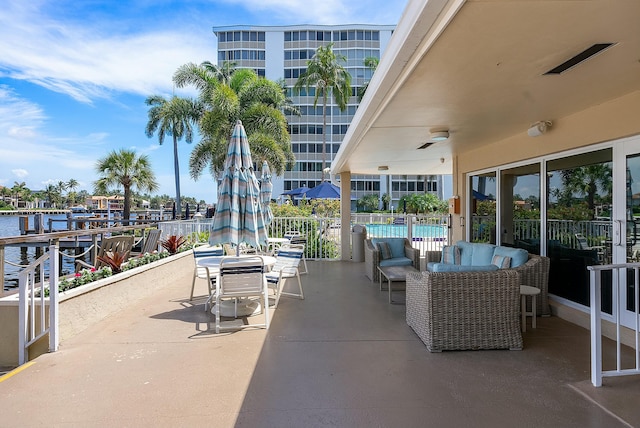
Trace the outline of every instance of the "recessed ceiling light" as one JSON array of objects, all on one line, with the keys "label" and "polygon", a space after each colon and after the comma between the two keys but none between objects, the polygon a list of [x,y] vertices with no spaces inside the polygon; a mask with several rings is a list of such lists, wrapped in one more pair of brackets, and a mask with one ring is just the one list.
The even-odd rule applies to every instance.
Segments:
[{"label": "recessed ceiling light", "polygon": [[445,130],[441,131],[435,131],[430,133],[430,140],[435,142],[439,142],[447,140],[449,137],[449,132],[448,130]]}]

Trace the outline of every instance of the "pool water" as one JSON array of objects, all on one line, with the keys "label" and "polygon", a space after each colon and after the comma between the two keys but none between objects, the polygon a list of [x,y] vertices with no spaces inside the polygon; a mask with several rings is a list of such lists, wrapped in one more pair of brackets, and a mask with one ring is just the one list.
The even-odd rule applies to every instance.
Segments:
[{"label": "pool water", "polygon": [[[383,224],[367,224],[365,225],[368,238],[369,237],[407,237],[407,225]],[[414,241],[417,238],[441,238],[447,236],[447,227],[438,225],[413,225],[412,230],[412,234]]]}]

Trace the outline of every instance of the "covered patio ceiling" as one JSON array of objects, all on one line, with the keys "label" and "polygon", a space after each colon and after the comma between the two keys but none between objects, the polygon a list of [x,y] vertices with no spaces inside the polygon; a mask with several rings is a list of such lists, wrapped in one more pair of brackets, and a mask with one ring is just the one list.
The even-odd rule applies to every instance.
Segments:
[{"label": "covered patio ceiling", "polygon": [[[640,1],[636,0],[427,0],[410,0],[332,165],[333,174],[349,171],[354,174],[452,174],[454,156],[525,132],[536,121],[551,120],[557,128],[562,126],[562,118],[640,89]],[[544,74],[593,45],[601,43],[614,43],[610,47],[560,74]],[[421,150],[417,149],[429,141],[430,131],[448,129],[451,137]],[[388,167],[384,172],[378,167]]]}]

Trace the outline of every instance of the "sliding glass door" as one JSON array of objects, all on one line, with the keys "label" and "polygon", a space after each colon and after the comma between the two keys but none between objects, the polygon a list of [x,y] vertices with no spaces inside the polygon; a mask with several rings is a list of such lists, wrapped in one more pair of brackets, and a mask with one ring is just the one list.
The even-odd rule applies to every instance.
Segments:
[{"label": "sliding glass door", "polygon": [[[614,146],[615,165],[614,170],[613,227],[611,239],[612,247],[612,263],[628,263],[640,261],[640,136],[626,140],[622,140]],[[626,273],[626,278],[622,278],[626,286],[620,288],[622,302],[625,303],[621,315],[622,323],[630,327],[635,327],[635,309],[638,302],[635,296],[633,270],[629,269]]]}]

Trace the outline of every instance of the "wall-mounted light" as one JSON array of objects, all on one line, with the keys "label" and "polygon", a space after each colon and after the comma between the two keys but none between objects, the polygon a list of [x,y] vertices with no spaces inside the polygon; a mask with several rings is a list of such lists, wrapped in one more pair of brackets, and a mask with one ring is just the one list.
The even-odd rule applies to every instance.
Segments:
[{"label": "wall-mounted light", "polygon": [[539,121],[535,123],[528,129],[527,133],[531,137],[535,137],[539,136],[543,134],[552,126],[552,122],[550,121]]},{"label": "wall-mounted light", "polygon": [[378,166],[378,171],[386,171],[390,168],[389,167],[385,165],[380,165],[382,166]]},{"label": "wall-mounted light", "polygon": [[438,131],[434,131],[430,132],[430,140],[435,142],[439,142],[447,140],[449,137],[449,131],[447,130],[442,130]]}]

